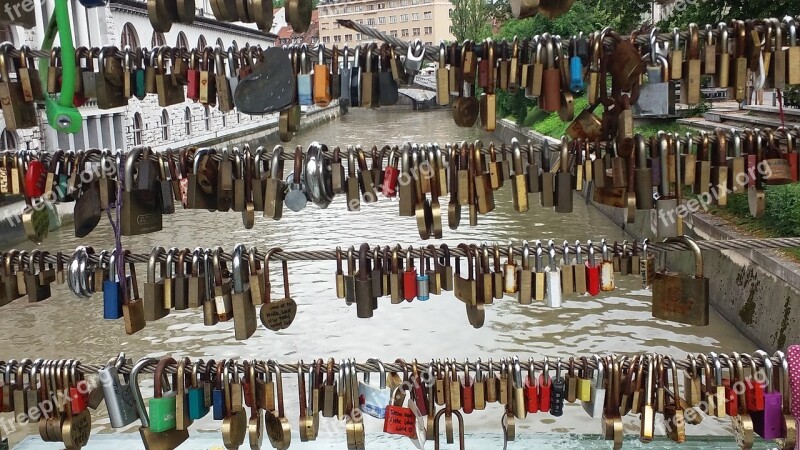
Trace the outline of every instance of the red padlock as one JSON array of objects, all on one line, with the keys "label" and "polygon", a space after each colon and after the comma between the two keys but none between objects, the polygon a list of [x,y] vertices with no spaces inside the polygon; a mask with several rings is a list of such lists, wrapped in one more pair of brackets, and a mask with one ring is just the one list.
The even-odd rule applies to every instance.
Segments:
[{"label": "red padlock", "polygon": [[742,357],[750,361],[750,376],[745,379],[745,394],[746,406],[749,412],[760,412],[764,411],[765,403],[764,393],[765,391],[765,385],[762,381],[758,380],[755,360],[748,354],[743,354]]},{"label": "red padlock", "polygon": [[543,412],[550,412],[550,406],[552,382],[549,371],[549,362],[546,357],[543,370],[539,377],[539,409]]},{"label": "red padlock", "polygon": [[[725,413],[729,416],[734,417],[739,414],[738,407],[738,395],[733,387],[736,382],[743,382],[743,380],[736,380],[736,372],[733,359],[726,357],[729,371],[730,373],[729,378],[722,378],[722,384],[725,390]],[[712,358],[716,359],[716,355],[712,353]],[[715,362],[715,369],[716,367],[716,361]]]},{"label": "red padlock", "polygon": [[[417,438],[416,414],[409,408],[402,406],[402,402],[397,400],[405,397],[403,396],[397,396],[395,390],[392,396],[392,403],[386,407],[385,412],[383,431],[389,434],[405,436],[413,439]],[[404,389],[402,384],[395,389]]]},{"label": "red padlock", "polygon": [[601,288],[600,283],[600,266],[595,264],[593,244],[591,240],[587,240],[588,252],[587,260],[585,263],[585,273],[587,289],[587,292],[593,296],[597,296],[599,293]]},{"label": "red padlock", "polygon": [[29,162],[25,171],[25,179],[24,181],[25,195],[30,199],[38,198],[44,195],[48,173],[43,163],[38,160],[34,160]]},{"label": "red padlock", "polygon": [[529,373],[525,380],[524,387],[526,410],[529,413],[536,413],[540,410],[539,403],[539,395],[535,375],[533,358],[530,358],[529,363]]},{"label": "red padlock", "polygon": [[197,51],[193,49],[190,53],[189,58],[189,63],[187,71],[187,88],[186,97],[196,102],[199,100],[200,92],[200,73],[197,58]]},{"label": "red padlock", "polygon": [[70,366],[69,381],[69,395],[72,412],[74,414],[78,414],[84,411],[88,408],[89,390],[89,385],[77,371],[78,362],[75,359]]},{"label": "red padlock", "polygon": [[397,188],[399,179],[400,171],[398,167],[399,161],[399,157],[396,146],[392,151],[388,164],[384,172],[384,176],[382,190],[383,195],[388,198],[396,197],[397,193]]},{"label": "red padlock", "polygon": [[417,297],[417,272],[411,255],[412,253],[413,247],[409,247],[407,251],[406,264],[406,268],[403,274],[403,289],[404,299],[409,302],[413,301],[413,299]]},{"label": "red padlock", "polygon": [[475,405],[474,388],[474,382],[469,373],[469,361],[466,359],[464,369],[464,376],[461,382],[461,404],[463,412],[470,415],[474,410]]},{"label": "red padlock", "polygon": [[[428,413],[428,403],[427,403],[425,386],[418,370],[417,360],[415,358],[412,365],[413,387],[412,396],[419,411],[422,416],[426,416]],[[428,374],[429,378],[427,380],[428,383],[433,383],[432,369],[429,369]]]}]

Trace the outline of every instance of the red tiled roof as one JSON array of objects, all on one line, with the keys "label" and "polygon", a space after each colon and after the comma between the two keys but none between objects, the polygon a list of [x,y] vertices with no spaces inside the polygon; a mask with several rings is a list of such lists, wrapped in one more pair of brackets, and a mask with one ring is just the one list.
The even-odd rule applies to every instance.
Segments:
[{"label": "red tiled roof", "polygon": [[311,23],[308,30],[304,33],[300,34],[295,33],[290,25],[281,28],[277,34],[280,43],[290,43],[296,41],[308,44],[312,44],[312,38],[319,38],[319,24],[318,11],[313,9],[312,14]]}]

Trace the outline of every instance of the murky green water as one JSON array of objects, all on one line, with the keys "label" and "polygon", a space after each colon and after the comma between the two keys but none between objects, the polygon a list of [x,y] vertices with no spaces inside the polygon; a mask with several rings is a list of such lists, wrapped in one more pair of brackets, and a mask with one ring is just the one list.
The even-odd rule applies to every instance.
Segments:
[{"label": "murky green water", "polygon": [[[650,312],[651,297],[634,275],[617,280],[619,290],[597,297],[569,296],[561,309],[520,305],[508,297],[487,308],[485,327],[475,330],[468,324],[462,304],[449,293],[428,301],[393,305],[383,298],[373,319],[357,320],[354,308],[335,298],[334,261],[290,263],[291,294],[299,306],[296,320],[287,331],[276,333],[260,328],[248,342],[235,341],[231,322],[214,327],[203,327],[201,310],[177,311],[134,336],[125,335],[122,321],[103,321],[101,296],[87,300],[74,298],[63,286],[54,287],[54,298],[34,306],[18,300],[0,311],[0,334],[3,338],[0,359],[29,356],[51,358],[68,356],[99,365],[121,350],[134,359],[168,353],[196,358],[252,358],[288,361],[352,357],[362,360],[372,357],[392,361],[398,357],[426,361],[433,357],[471,359],[518,355],[522,359],[615,352],[658,352],[680,357],[699,351],[753,351],[755,346],[715,312],[708,327],[694,327],[652,319]],[[440,242],[419,240],[414,218],[397,216],[397,203],[383,198],[377,204],[363,204],[360,212],[347,212],[343,198],[337,198],[326,211],[312,205],[297,214],[286,209],[280,222],[258,218],[254,230],[242,229],[239,213],[214,213],[182,210],[164,220],[167,227],[159,233],[124,239],[124,245],[135,252],[149,252],[152,246],[205,247],[221,245],[228,250],[239,242],[265,249],[275,245],[287,250],[330,249],[363,243],[418,245]],[[533,206],[524,216],[513,211],[508,187],[496,193],[497,210],[481,218],[476,228],[467,227],[466,214],[458,231],[446,229],[443,242],[453,245],[462,242],[556,239],[624,240],[624,234],[601,214],[575,196],[575,213],[562,215]],[[409,113],[397,110],[364,111],[356,109],[341,119],[298,134],[294,142],[305,145],[316,139],[331,145],[396,143],[482,139],[486,143],[492,139],[477,129],[466,130],[455,127],[447,111]],[[540,413],[516,424],[520,434],[545,432],[595,434],[601,430],[598,420],[588,418],[579,405],[568,405],[560,419]],[[71,226],[53,234],[45,245],[48,249],[69,251],[77,245],[92,245],[96,249],[111,248],[113,240],[108,223],[104,223],[86,239],[74,238]],[[500,435],[501,407],[492,404],[486,411],[466,416],[466,432]],[[322,440],[346,449],[344,425],[322,418]],[[729,435],[728,422],[706,418],[700,426],[688,426],[689,435]],[[287,413],[296,432],[297,398],[292,379],[287,378]],[[113,433],[102,411],[94,417],[95,432]],[[410,443],[382,439],[370,448],[411,448]],[[367,417],[368,439],[377,439],[383,423]],[[35,426],[21,427],[11,435],[12,442],[19,442],[26,434],[37,434]],[[206,419],[194,423],[195,430],[217,430],[219,424]],[[638,418],[628,416],[625,432],[638,434]],[[518,442],[508,448],[546,448],[537,444]],[[301,444],[296,434],[291,448],[315,448],[314,444]],[[274,289],[279,289],[279,273],[273,272]],[[143,384],[143,391],[149,396],[152,384]],[[140,287],[145,269],[140,267]],[[531,205],[538,205],[538,198],[531,198]],[[136,431],[134,425],[120,432]]]}]

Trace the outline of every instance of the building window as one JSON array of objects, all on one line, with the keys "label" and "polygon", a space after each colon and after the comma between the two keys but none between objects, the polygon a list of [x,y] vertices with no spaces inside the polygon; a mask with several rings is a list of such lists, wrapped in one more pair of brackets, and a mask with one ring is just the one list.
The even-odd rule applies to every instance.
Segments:
[{"label": "building window", "polygon": [[189,48],[189,46],[187,38],[184,32],[180,31],[178,34],[176,42],[176,47],[179,48]]},{"label": "building window", "polygon": [[341,42],[341,35],[337,35],[335,36],[334,37],[334,42]]},{"label": "building window", "polygon": [[13,150],[17,149],[18,141],[18,136],[16,132],[5,129],[0,134],[0,150]]},{"label": "building window", "polygon": [[345,9],[345,13],[349,13],[351,12],[351,8],[350,6],[346,6]]},{"label": "building window", "polygon": [[431,11],[427,11],[423,13],[423,18],[427,20],[432,19],[432,13]]},{"label": "building window", "polygon": [[380,9],[384,9],[386,8],[386,4],[384,3],[379,3],[378,6],[379,11]]},{"label": "building window", "polygon": [[360,41],[362,40],[362,36],[361,33],[356,33],[356,41]]},{"label": "building window", "polygon": [[368,11],[373,11],[374,9],[374,4],[370,4],[366,6]]},{"label": "building window", "polygon": [[419,14],[417,13],[413,13],[412,15],[412,19],[413,21],[417,21],[420,20]]},{"label": "building window", "polygon": [[407,22],[409,19],[409,15],[407,14],[402,14],[400,17],[401,22]]},{"label": "building window", "polygon": [[419,36],[420,34],[420,28],[413,28],[413,36]]},{"label": "building window", "polygon": [[204,36],[201,34],[199,37],[197,42],[197,46],[198,50],[201,50],[208,46],[207,42]]},{"label": "building window", "polygon": [[390,33],[391,36],[393,37],[397,37],[397,30],[391,30]]},{"label": "building window", "polygon": [[192,115],[191,111],[189,107],[186,107],[184,111],[184,117],[185,133],[187,136],[192,134]]},{"label": "building window", "polygon": [[153,31],[151,38],[151,47],[164,46],[166,45],[166,40],[164,34],[160,32]]},{"label": "building window", "polygon": [[432,27],[425,27],[424,30],[425,34],[427,35],[432,34]]},{"label": "building window", "polygon": [[344,39],[348,42],[352,40],[352,34],[349,34],[345,35]]},{"label": "building window", "polygon": [[388,4],[389,8],[392,8],[396,6],[396,2],[393,0],[391,1],[389,1]]},{"label": "building window", "polygon": [[401,33],[402,37],[406,37],[409,36],[409,31],[408,29],[404,29],[400,31],[402,32]]},{"label": "building window", "polygon": [[330,43],[330,37],[328,36],[324,36],[323,39],[323,43]]},{"label": "building window", "polygon": [[162,138],[165,142],[170,139],[170,129],[169,131],[170,121],[169,114],[166,109],[162,109],[161,118],[161,124],[160,124],[162,132]]},{"label": "building window", "polygon": [[363,5],[355,5],[354,8],[355,12],[359,12],[363,11]]},{"label": "building window", "polygon": [[371,19],[367,19],[367,25],[370,26],[375,26],[375,19],[373,18],[369,18]]},{"label": "building window", "polygon": [[142,145],[142,135],[143,125],[142,118],[140,113],[136,112],[133,117],[132,131],[133,137],[133,145],[138,146]]},{"label": "building window", "polygon": [[357,22],[358,24],[362,25],[364,24],[363,19],[358,19]]},{"label": "building window", "polygon": [[217,46],[222,49],[225,49],[224,43],[221,38],[217,38],[216,42],[216,46]]},{"label": "building window", "polygon": [[121,47],[123,48],[129,45],[132,49],[139,47],[139,41],[137,32],[135,28],[132,24],[128,22],[123,27],[121,37]]},{"label": "building window", "polygon": [[206,132],[210,130],[211,120],[211,113],[210,109],[208,105],[204,105],[204,119]]},{"label": "building window", "polygon": [[449,9],[448,13],[448,17],[452,17],[453,11],[452,7],[451,9]]},{"label": "building window", "polygon": [[396,23],[397,21],[397,17],[395,16],[390,16],[389,20],[391,24],[392,23]]},{"label": "building window", "polygon": [[378,22],[378,23],[382,25],[386,23],[386,17],[379,17]]}]

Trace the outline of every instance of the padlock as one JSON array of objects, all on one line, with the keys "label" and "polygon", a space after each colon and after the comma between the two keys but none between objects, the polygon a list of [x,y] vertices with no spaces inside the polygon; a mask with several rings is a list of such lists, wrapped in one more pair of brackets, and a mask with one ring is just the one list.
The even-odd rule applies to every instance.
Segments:
[{"label": "padlock", "polygon": [[[176,448],[182,443],[187,440],[189,435],[188,430],[178,430],[174,427],[160,432],[154,431],[151,427],[150,416],[148,413],[138,385],[139,379],[138,375],[143,368],[161,361],[154,358],[143,358],[135,364],[131,371],[131,392],[141,424],[139,430],[141,438],[148,448]],[[166,375],[161,368],[158,372],[157,384],[161,387],[165,384]],[[164,423],[161,416],[155,421],[160,425]],[[170,362],[168,358],[164,358],[165,365]],[[170,400],[163,400],[162,403],[166,403]],[[164,394],[159,394],[162,399]],[[174,411],[172,416],[174,419]]]},{"label": "padlock", "polygon": [[543,42],[543,64],[544,64],[542,76],[542,95],[540,98],[540,107],[547,112],[554,112],[558,111],[560,105],[561,85],[562,75],[556,63],[556,51],[554,47],[549,32],[542,35]]},{"label": "padlock", "polygon": [[692,239],[684,236],[679,237],[670,238],[665,242],[680,242],[693,251],[695,260],[695,272],[694,276],[675,274],[665,271],[656,273],[653,282],[653,316],[662,319],[702,326],[709,325],[709,280],[703,276],[703,261],[700,249]]},{"label": "padlock", "polygon": [[[130,236],[154,232],[162,230],[162,213],[160,205],[156,198],[155,177],[150,178],[145,176],[145,170],[153,170],[149,160],[150,150],[137,147],[128,152],[125,159],[123,191],[123,202],[121,232],[123,236]],[[134,188],[134,172],[139,180],[138,188]],[[141,189],[142,183],[145,182],[146,189]],[[144,157],[138,163],[139,156]]]},{"label": "padlock", "polygon": [[455,73],[456,69],[454,67],[448,70],[446,63],[446,49],[444,41],[440,42],[439,57],[439,65],[436,71],[436,90],[437,104],[441,106],[450,105],[450,98],[451,86],[449,85],[450,81],[451,72]]},{"label": "padlock", "polygon": [[548,246],[549,246],[548,255],[548,265],[546,269],[546,280],[547,292],[545,302],[548,307],[555,308],[560,308],[562,300],[562,273],[560,268],[558,267],[556,259],[556,252],[554,242],[550,239]]},{"label": "padlock", "polygon": [[594,418],[602,417],[606,390],[604,382],[604,365],[600,357],[594,354],[593,359],[596,365],[596,368],[593,372],[593,376],[589,388],[589,400],[581,402],[585,412]]},{"label": "padlock", "polygon": [[555,205],[554,210],[558,213],[571,213],[573,210],[573,187],[575,184],[575,178],[572,172],[569,155],[569,142],[567,136],[562,136],[561,142],[560,161],[559,165],[560,169],[554,176],[555,189],[554,200]]},{"label": "padlock", "polygon": [[[144,306],[144,321],[153,321],[161,319],[165,317],[169,314],[169,308],[165,307],[165,281],[162,277],[156,278],[156,267],[159,257],[166,254],[164,247],[156,247],[151,251],[148,264],[147,277],[147,282],[145,283]],[[165,275],[162,264],[162,270],[161,277]]]},{"label": "padlock", "polygon": [[588,253],[587,260],[585,263],[585,274],[587,291],[590,295],[595,296],[601,291],[601,281],[600,266],[596,265],[594,254],[594,248],[591,240],[587,240]]},{"label": "padlock", "polygon": [[231,298],[232,312],[234,322],[235,338],[238,340],[246,340],[254,334],[257,324],[255,307],[252,297],[252,290],[249,282],[250,276],[249,258],[245,259],[247,251],[243,244],[237,244],[234,249],[232,260],[232,294]]},{"label": "padlock", "polygon": [[6,129],[10,131],[36,126],[37,118],[35,104],[24,100],[24,92],[18,76],[16,81],[11,81],[9,74],[10,72],[9,68],[14,65],[9,52],[14,47],[10,44],[6,43],[0,47],[0,65],[3,69],[0,72],[0,106],[2,106],[3,115]]},{"label": "padlock", "polygon": [[682,71],[683,78],[681,84],[681,102],[690,105],[694,105],[700,102],[701,98],[700,91],[701,63],[700,57],[699,34],[699,29],[696,23],[690,23],[688,29],[689,35],[687,39],[686,52],[686,60],[682,62],[683,66]]},{"label": "padlock", "polygon": [[751,383],[761,383],[761,379],[765,380],[764,383],[766,390],[763,394],[764,404],[762,410],[753,410],[748,406],[753,419],[754,431],[760,436],[765,439],[776,439],[784,437],[782,434],[782,430],[784,423],[782,401],[783,398],[780,390],[776,390],[774,385],[775,381],[772,362],[768,354],[760,350],[754,353],[754,355],[762,358],[764,373],[765,377],[760,377],[755,371],[755,362],[753,358],[749,358],[751,363]]},{"label": "padlock", "polygon": [[117,263],[116,258],[116,249],[111,255],[109,261],[109,278],[103,282],[103,303],[104,319],[111,320],[119,319],[123,316],[122,307],[124,295],[122,291],[122,285],[119,280]]}]

